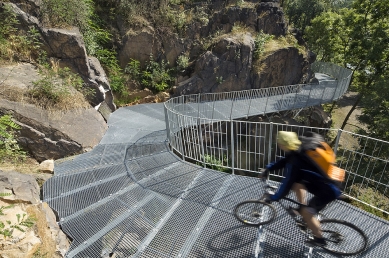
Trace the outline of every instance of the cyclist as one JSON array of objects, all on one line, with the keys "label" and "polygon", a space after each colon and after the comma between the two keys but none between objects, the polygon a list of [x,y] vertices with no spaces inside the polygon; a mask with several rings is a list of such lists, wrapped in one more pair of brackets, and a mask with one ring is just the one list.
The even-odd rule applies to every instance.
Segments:
[{"label": "cyclist", "polygon": [[[304,204],[297,209],[290,209],[288,210],[293,216],[300,214],[307,225],[312,231],[314,238],[307,241],[307,245],[312,246],[325,246],[326,243],[322,236],[321,227],[320,223],[315,215],[329,203],[339,197],[341,192],[337,184],[321,171],[316,164],[304,155],[304,151],[312,147],[313,142],[309,141],[302,143],[295,132],[278,131],[277,143],[279,148],[286,152],[285,157],[274,163],[267,165],[263,177],[267,178],[269,171],[271,171],[284,168],[285,177],[282,181],[281,185],[274,195],[268,195],[265,197],[267,202],[277,201],[287,195],[290,190],[294,191],[299,202]],[[314,195],[307,204],[306,199],[306,190]]]}]

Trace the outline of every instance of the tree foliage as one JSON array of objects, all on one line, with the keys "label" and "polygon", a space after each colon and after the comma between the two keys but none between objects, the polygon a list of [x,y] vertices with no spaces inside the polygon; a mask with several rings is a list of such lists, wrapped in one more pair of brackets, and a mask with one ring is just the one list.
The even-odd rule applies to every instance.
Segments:
[{"label": "tree foliage", "polygon": [[351,68],[354,72],[352,84],[352,89],[359,93],[357,100],[346,117],[341,128],[343,129],[346,124],[348,119],[362,99],[368,100],[367,96],[379,88],[378,85],[383,79],[388,77],[389,53],[389,18],[388,14],[389,6],[389,1],[373,0],[355,0],[351,8],[342,10],[337,13],[330,12],[324,13],[312,20],[312,24],[307,30],[307,41],[313,51],[319,53],[320,60],[340,64]]},{"label": "tree foliage", "polygon": [[389,77],[376,83],[373,90],[367,93],[363,101],[363,107],[362,114],[357,117],[359,121],[367,125],[367,131],[360,129],[359,133],[365,134],[369,134],[369,136],[387,141],[389,141],[389,132],[388,128],[389,124]]},{"label": "tree foliage", "polygon": [[352,0],[322,0],[318,1],[314,0],[282,0],[281,5],[285,10],[289,21],[294,27],[299,29],[303,32],[305,31],[306,27],[310,25],[312,20],[316,17],[325,12],[336,11],[342,8],[347,7],[351,5]]}]

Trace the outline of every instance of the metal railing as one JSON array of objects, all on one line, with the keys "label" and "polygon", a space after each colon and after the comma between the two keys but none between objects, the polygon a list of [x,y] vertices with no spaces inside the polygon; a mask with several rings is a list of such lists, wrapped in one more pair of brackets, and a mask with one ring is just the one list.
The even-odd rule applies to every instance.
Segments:
[{"label": "metal railing", "polygon": [[[269,163],[285,154],[278,148],[275,140],[279,131],[295,131],[299,136],[308,131],[314,131],[321,134],[328,140],[334,138],[334,150],[337,154],[338,166],[346,170],[346,176],[344,193],[351,198],[389,214],[386,210],[378,208],[361,196],[368,191],[374,191],[384,195],[388,195],[389,171],[388,160],[389,152],[389,143],[376,139],[341,130],[271,123],[240,121],[234,119],[288,110],[294,110],[330,102],[341,97],[347,91],[352,75],[352,71],[329,63],[314,63],[311,69],[316,73],[320,73],[325,80],[321,80],[316,84],[303,84],[235,92],[190,95],[173,98],[165,103],[165,116],[168,139],[171,147],[182,159],[196,162],[204,166],[239,174],[250,172],[255,173]],[[275,179],[283,178],[283,171],[275,171],[271,176]]]}]

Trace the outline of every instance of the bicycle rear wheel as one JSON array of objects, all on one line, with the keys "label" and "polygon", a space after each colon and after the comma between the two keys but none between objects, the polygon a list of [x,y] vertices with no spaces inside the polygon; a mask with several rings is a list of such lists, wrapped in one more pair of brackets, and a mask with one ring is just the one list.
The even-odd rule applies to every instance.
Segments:
[{"label": "bicycle rear wheel", "polygon": [[238,204],[234,209],[233,213],[236,218],[243,223],[247,225],[253,226],[257,226],[266,224],[271,222],[275,218],[276,214],[276,210],[273,205],[257,200],[248,200]]},{"label": "bicycle rear wheel", "polygon": [[322,248],[334,254],[349,255],[354,255],[360,253],[366,249],[368,241],[367,237],[363,231],[356,226],[348,222],[341,220],[330,219],[326,219],[321,221],[320,220],[322,231],[323,236],[326,240],[327,245]]}]

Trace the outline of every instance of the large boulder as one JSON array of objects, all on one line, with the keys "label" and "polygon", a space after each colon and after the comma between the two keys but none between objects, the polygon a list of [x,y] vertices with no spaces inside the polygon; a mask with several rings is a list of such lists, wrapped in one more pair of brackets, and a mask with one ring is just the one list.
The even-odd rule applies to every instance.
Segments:
[{"label": "large boulder", "polygon": [[33,176],[16,172],[11,171],[9,172],[5,172],[0,170],[0,193],[5,193],[6,195],[0,198],[8,202],[19,203],[19,202],[29,204],[38,204],[40,199],[40,191],[39,186]]},{"label": "large boulder", "polygon": [[306,78],[308,73],[309,61],[299,52],[297,48],[291,47],[279,49],[264,59],[258,66],[264,68],[260,71],[256,71],[253,69],[251,76],[251,80],[252,88],[255,89],[280,86],[287,85],[292,85],[304,82],[309,78]]},{"label": "large boulder", "polygon": [[155,29],[150,26],[139,31],[132,31],[125,34],[122,39],[122,45],[118,51],[118,57],[120,66],[124,68],[130,61],[132,59],[139,61],[143,68],[149,61],[151,57],[155,60],[159,61],[160,59],[167,60],[171,67],[175,65],[178,56],[183,53],[185,49],[183,41],[179,39],[177,35],[168,31],[161,31],[161,29]]},{"label": "large boulder", "polygon": [[250,33],[242,33],[223,38],[215,44],[212,52],[208,51],[197,60],[195,67],[194,75],[187,80],[180,83],[176,89],[175,95],[192,94],[202,92],[219,92],[241,90],[246,90],[250,88],[249,76],[252,64],[252,52],[254,48],[254,41]]},{"label": "large boulder", "polygon": [[43,110],[33,105],[29,104],[14,102],[3,99],[1,99],[0,106],[0,115],[7,113],[12,115],[21,128],[18,132],[18,140],[22,147],[30,152],[36,160],[41,161],[49,159],[57,159],[76,154],[89,150],[98,144],[107,129],[107,125],[103,118],[94,108],[73,110],[58,112]]},{"label": "large boulder", "polygon": [[[38,249],[48,257],[56,258],[60,258],[64,257],[71,243],[60,229],[56,221],[56,215],[45,202],[40,202],[40,190],[38,185],[33,176],[12,171],[0,171],[0,193],[3,193],[0,197],[0,207],[3,207],[1,217],[3,222],[7,221],[4,226],[12,231],[11,235],[2,239],[0,251],[0,257],[36,257]],[[20,222],[29,218],[33,218],[34,227],[27,227]],[[11,230],[15,224],[22,230]]]},{"label": "large boulder", "polygon": [[[7,4],[13,9],[19,22],[19,30],[28,33],[29,28],[35,28],[40,34],[40,40],[44,49],[49,57],[54,59],[60,67],[68,67],[73,71],[81,76],[86,84],[95,91],[95,96],[91,100],[91,105],[98,107],[102,102],[106,102],[107,106],[113,111],[117,108],[113,102],[113,97],[107,77],[98,60],[87,55],[84,41],[82,36],[77,28],[61,29],[43,27],[37,18],[33,15],[39,12],[39,5],[38,1],[27,1],[15,0],[16,4],[12,3],[1,3],[0,8]],[[26,14],[25,10],[31,12]]]}]

